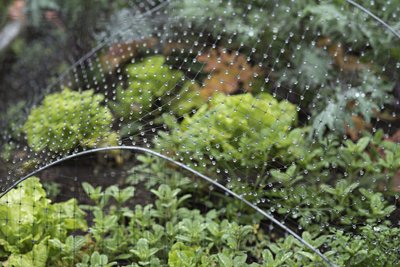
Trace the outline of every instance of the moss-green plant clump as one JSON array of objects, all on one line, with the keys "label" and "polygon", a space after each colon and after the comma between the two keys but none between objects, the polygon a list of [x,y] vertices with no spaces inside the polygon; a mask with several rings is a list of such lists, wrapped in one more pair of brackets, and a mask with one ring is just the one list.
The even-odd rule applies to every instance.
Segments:
[{"label": "moss-green plant clump", "polygon": [[95,147],[101,145],[102,143],[111,144],[116,142],[116,136],[111,130],[113,119],[112,115],[109,109],[100,103],[104,100],[104,96],[98,94],[94,94],[93,90],[78,92],[65,88],[62,92],[50,94],[44,98],[43,102],[40,106],[33,108],[26,122],[23,127],[28,143],[32,150],[39,152],[46,149],[55,152],[66,152],[79,146],[86,147]]},{"label": "moss-green plant clump", "polygon": [[[165,60],[163,56],[152,56],[139,63],[131,64],[127,67],[127,73],[129,76],[128,82],[129,86],[126,88],[120,87],[117,89],[115,102],[111,102],[110,107],[116,115],[118,117],[130,120],[136,119],[145,114],[159,109],[173,111],[175,114],[182,115],[190,111],[197,106],[199,102],[203,102],[197,89],[198,85],[189,81],[180,70],[174,70],[169,66],[165,64]],[[169,104],[173,98],[174,105]]]},{"label": "moss-green plant clump", "polygon": [[256,95],[247,94],[228,96],[220,94],[214,96],[209,105],[203,105],[192,117],[187,117],[179,124],[170,119],[168,123],[172,133],[160,133],[162,139],[156,142],[163,151],[185,152],[178,156],[184,157],[188,156],[200,160],[209,155],[210,159],[225,162],[238,162],[243,166],[253,166],[262,164],[272,157],[277,156],[282,149],[291,146],[290,135],[291,126],[297,121],[297,114],[295,106],[286,101],[280,102],[267,93]]}]

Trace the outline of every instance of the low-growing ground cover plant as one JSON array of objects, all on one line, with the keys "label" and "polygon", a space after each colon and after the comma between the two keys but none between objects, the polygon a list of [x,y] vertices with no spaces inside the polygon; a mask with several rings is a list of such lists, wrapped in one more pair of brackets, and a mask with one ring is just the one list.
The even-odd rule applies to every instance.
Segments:
[{"label": "low-growing ground cover plant", "polygon": [[[192,207],[198,203],[195,196],[188,195],[179,188],[169,186],[175,183],[173,177],[167,177],[153,184],[151,191],[153,196],[151,203],[132,206],[136,189],[132,186],[110,186],[104,189],[83,182],[82,187],[91,203],[79,206],[75,199],[53,204],[47,199],[38,178],[30,178],[20,184],[19,188],[13,190],[4,201],[8,204],[1,207],[0,212],[9,214],[8,224],[1,228],[0,249],[2,255],[0,261],[3,266],[152,266],[253,266],[325,266],[321,259],[303,246],[300,242],[291,236],[277,236],[268,231],[264,221],[246,216],[237,216],[247,211],[235,209],[236,221],[228,220],[225,205],[229,198],[225,196],[222,206],[216,203],[212,209],[197,209]],[[368,220],[369,225],[357,228],[359,232],[350,235],[333,228],[321,228],[321,231],[303,231],[302,238],[320,250],[338,266],[397,266],[399,260],[400,230],[383,221]],[[343,183],[334,188],[327,187],[323,190],[331,191],[332,201],[337,201],[336,207],[346,207],[348,198],[357,199],[350,193],[356,188]],[[22,203],[27,209],[20,209],[28,219],[18,223],[18,213],[11,213],[14,203]],[[370,216],[366,210],[354,210],[354,217]],[[384,203],[375,207],[378,211],[391,208]],[[345,196],[338,191],[343,189],[347,192]],[[84,230],[79,234],[75,234],[77,229]],[[36,200],[36,205],[32,205],[32,198]],[[320,222],[309,222],[320,226]],[[322,213],[320,217],[331,216]]]}]

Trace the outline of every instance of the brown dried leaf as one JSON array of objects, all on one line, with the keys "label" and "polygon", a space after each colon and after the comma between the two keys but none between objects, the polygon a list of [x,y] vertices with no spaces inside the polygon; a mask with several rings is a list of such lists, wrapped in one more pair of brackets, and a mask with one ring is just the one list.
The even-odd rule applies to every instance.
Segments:
[{"label": "brown dried leaf", "polygon": [[116,43],[110,47],[106,54],[105,54],[100,57],[100,61],[104,69],[112,72],[119,66],[123,63],[136,56],[140,48],[147,47],[153,47],[157,44],[157,40],[154,38],[150,38],[142,40],[134,41],[126,43]]},{"label": "brown dried leaf", "polygon": [[351,128],[346,125],[345,126],[346,134],[354,141],[359,139],[360,137],[360,135],[363,131],[368,129],[371,128],[371,125],[364,120],[363,119],[363,118],[359,116],[353,115],[352,118],[352,120],[354,127]]}]

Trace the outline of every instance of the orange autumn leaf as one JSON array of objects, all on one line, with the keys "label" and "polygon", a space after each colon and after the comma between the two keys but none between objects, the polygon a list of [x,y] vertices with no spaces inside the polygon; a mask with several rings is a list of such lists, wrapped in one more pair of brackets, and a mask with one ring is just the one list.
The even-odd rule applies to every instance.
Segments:
[{"label": "orange autumn leaf", "polygon": [[251,81],[261,73],[260,67],[251,66],[244,55],[236,53],[230,53],[220,49],[213,49],[206,53],[202,54],[197,57],[198,62],[204,63],[203,71],[210,73],[208,77],[204,82],[201,91],[201,95],[205,98],[207,98],[216,92],[222,92],[226,94],[231,94],[241,89],[247,92],[251,91]]}]

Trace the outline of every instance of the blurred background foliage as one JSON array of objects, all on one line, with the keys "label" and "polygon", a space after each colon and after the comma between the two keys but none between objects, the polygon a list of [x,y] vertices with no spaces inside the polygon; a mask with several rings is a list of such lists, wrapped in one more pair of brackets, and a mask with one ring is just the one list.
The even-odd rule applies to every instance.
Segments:
[{"label": "blurred background foliage", "polygon": [[39,92],[48,84],[50,79],[67,68],[96,45],[96,34],[106,30],[107,23],[112,15],[117,11],[130,6],[134,2],[126,0],[107,1],[103,0],[6,0],[0,2],[0,112],[5,110],[20,99],[27,99],[26,94],[33,96]]}]

